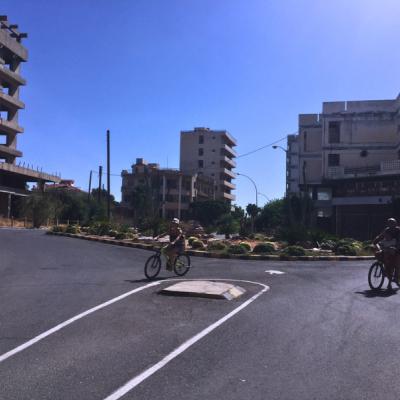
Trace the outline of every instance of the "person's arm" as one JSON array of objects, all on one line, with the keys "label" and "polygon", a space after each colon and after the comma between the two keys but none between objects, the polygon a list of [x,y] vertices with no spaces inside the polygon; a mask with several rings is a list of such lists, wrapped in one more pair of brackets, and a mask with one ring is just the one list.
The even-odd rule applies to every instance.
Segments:
[{"label": "person's arm", "polygon": [[175,245],[178,241],[182,239],[183,235],[183,231],[180,229],[179,228],[179,233],[176,238],[173,242],[170,243],[173,245]]},{"label": "person's arm", "polygon": [[372,243],[378,250],[382,250],[381,249],[379,245],[379,241],[380,243],[384,238],[384,232],[386,231],[384,231],[376,237],[373,241]]},{"label": "person's arm", "polygon": [[166,236],[167,234],[168,233],[163,233],[153,238],[155,239],[156,240],[157,240],[161,238]]}]

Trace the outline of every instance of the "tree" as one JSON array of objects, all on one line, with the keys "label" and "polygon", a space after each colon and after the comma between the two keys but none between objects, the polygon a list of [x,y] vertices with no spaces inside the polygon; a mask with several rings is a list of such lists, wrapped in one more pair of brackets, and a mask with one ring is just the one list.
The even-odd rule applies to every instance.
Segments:
[{"label": "tree", "polygon": [[251,230],[253,234],[254,232],[254,223],[255,219],[259,213],[260,212],[260,208],[257,205],[253,204],[248,204],[246,208],[246,211],[249,216],[250,216],[251,220]]},{"label": "tree", "polygon": [[207,226],[205,227],[215,225],[215,222],[224,215],[230,213],[230,204],[224,201],[220,200],[207,200],[195,202],[191,204],[191,211],[193,219],[198,220],[202,225]]},{"label": "tree", "polygon": [[240,224],[238,220],[234,218],[231,214],[223,214],[217,221],[217,223],[218,233],[225,234],[226,238],[229,238],[231,234],[238,233],[238,232],[240,228]]}]

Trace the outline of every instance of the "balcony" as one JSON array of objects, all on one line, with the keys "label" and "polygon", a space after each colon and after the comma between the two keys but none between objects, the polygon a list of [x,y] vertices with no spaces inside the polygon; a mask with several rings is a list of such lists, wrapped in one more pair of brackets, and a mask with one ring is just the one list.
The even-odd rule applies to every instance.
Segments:
[{"label": "balcony", "polygon": [[0,91],[0,104],[5,106],[7,108],[21,109],[25,108],[25,104],[23,102],[16,98]]},{"label": "balcony", "polygon": [[26,80],[23,78],[18,74],[12,71],[8,68],[2,65],[0,65],[0,79],[6,82],[11,85],[18,86],[22,85],[26,85]]},{"label": "balcony", "polygon": [[228,157],[224,156],[221,161],[221,166],[224,167],[227,165],[229,169],[230,168],[234,168],[236,167],[236,163],[233,160]]},{"label": "balcony", "polygon": [[232,137],[234,136],[232,136],[226,131],[224,131],[224,137],[227,141],[228,147],[229,145],[232,146],[237,146],[237,142],[235,138]]},{"label": "balcony", "polygon": [[231,190],[235,190],[236,189],[236,185],[231,183],[231,182],[224,180],[223,179],[222,185]]},{"label": "balcony", "polygon": [[225,144],[222,148],[221,150],[226,152],[228,156],[235,157],[237,157],[237,153],[232,149],[233,148]]},{"label": "balcony", "polygon": [[221,174],[224,175],[226,175],[233,179],[237,178],[236,177],[236,174],[230,170],[226,168],[222,168]]},{"label": "balcony", "polygon": [[15,134],[16,133],[23,133],[24,131],[24,129],[14,122],[10,121],[0,118],[0,132],[3,133]]},{"label": "balcony", "polygon": [[17,157],[22,157],[22,152],[12,148],[5,145],[0,145],[0,157],[10,157],[8,156]]},{"label": "balcony", "polygon": [[345,166],[328,167],[326,179],[348,179],[362,177],[377,176],[392,175],[396,175],[400,174],[400,160],[391,160],[389,161],[383,161],[379,164],[369,166],[357,167],[343,167]]},{"label": "balcony", "polygon": [[234,201],[236,198],[236,196],[229,193],[223,192],[223,195],[224,199],[231,200],[229,201]]}]

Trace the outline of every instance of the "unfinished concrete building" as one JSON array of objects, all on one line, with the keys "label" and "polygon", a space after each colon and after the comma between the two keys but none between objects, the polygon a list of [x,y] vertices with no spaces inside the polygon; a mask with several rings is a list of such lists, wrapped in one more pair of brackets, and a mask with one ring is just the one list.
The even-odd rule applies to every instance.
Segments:
[{"label": "unfinished concrete building", "polygon": [[16,197],[28,195],[27,186],[28,182],[34,182],[40,187],[44,187],[45,182],[59,182],[59,177],[44,173],[34,169],[17,166],[16,159],[22,157],[22,153],[17,147],[17,141],[18,135],[23,133],[24,129],[19,125],[19,111],[26,107],[20,99],[20,87],[26,84],[26,80],[21,75],[21,65],[28,60],[28,52],[22,44],[22,39],[28,36],[18,31],[18,26],[9,23],[6,16],[0,16],[0,216],[9,218],[13,212],[12,203]]},{"label": "unfinished concrete building", "polygon": [[141,188],[146,190],[149,204],[149,209],[153,215],[158,215],[163,218],[170,219],[175,217],[186,220],[190,217],[190,204],[195,201],[199,201],[209,199],[213,199],[215,195],[213,180],[205,176],[194,174],[184,173],[176,169],[162,168],[156,163],[147,163],[143,158],[138,158],[132,168],[131,173],[126,170],[122,171],[122,192],[121,207],[135,211],[133,199],[134,193],[136,189]]},{"label": "unfinished concrete building", "polygon": [[386,219],[393,213],[393,199],[400,198],[400,94],[396,99],[380,100],[325,102],[321,114],[299,114],[299,135],[288,137],[287,190],[288,195],[305,192],[313,199],[314,207],[312,219],[314,226],[342,235],[366,239],[374,236],[382,229]]},{"label": "unfinished concrete building", "polygon": [[236,166],[235,159],[236,153],[233,149],[237,144],[236,140],[225,130],[212,130],[208,128],[198,127],[191,131],[182,131],[180,141],[180,170],[185,173],[194,173],[208,177],[214,181],[216,198],[222,200],[229,202],[234,201],[236,197],[232,192],[236,187],[233,181],[237,176],[233,171]]}]

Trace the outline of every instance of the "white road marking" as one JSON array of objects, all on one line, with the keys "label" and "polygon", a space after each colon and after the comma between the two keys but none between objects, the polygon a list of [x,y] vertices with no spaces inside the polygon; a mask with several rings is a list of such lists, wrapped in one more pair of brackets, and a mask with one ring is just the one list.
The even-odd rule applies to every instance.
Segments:
[{"label": "white road marking", "polygon": [[[142,382],[151,376],[185,351],[194,344],[213,331],[218,327],[231,318],[254,301],[270,288],[268,286],[258,282],[247,281],[243,280],[225,279],[208,279],[206,280],[243,282],[255,284],[262,286],[264,288],[248,300],[232,311],[185,342],[166,356],[160,361],[144,371],[126,383],[105,399],[106,400],[117,400],[133,389]],[[172,280],[183,280],[181,279],[169,279]],[[182,279],[185,280],[196,280],[194,279]]]},{"label": "white road marking", "polygon": [[42,333],[28,341],[17,347],[7,352],[0,356],[0,363],[20,352],[26,349],[45,338],[69,325],[76,321],[89,315],[112,304],[121,300],[131,295],[156,285],[160,285],[161,281],[155,281],[125,293],[106,302],[92,308],[67,320],[52,328]]},{"label": "white road marking", "polygon": [[271,275],[281,275],[285,274],[285,272],[276,270],[266,270],[265,272]]}]

